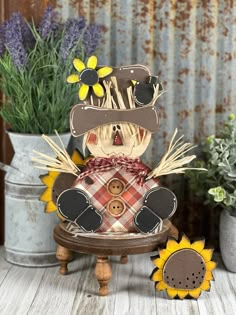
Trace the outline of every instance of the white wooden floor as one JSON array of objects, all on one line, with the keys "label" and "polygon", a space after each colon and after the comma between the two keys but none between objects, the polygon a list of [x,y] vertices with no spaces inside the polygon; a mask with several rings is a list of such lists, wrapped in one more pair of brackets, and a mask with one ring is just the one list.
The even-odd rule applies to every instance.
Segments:
[{"label": "white wooden floor", "polygon": [[193,315],[197,314],[210,315],[232,315],[236,314],[236,274],[226,272],[221,263],[215,272],[216,281],[212,283],[212,288],[210,293],[204,292],[201,296],[198,301],[192,300],[169,300],[164,293],[155,292],[154,287],[154,283],[149,280],[149,276],[154,267],[148,255],[129,256],[129,264],[123,265],[119,264],[119,257],[111,257],[113,276],[109,286],[110,295],[106,297],[101,297],[97,295],[98,285],[93,273],[95,261],[95,258],[91,256],[81,256],[69,264],[70,274],[66,276],[59,275],[58,271],[58,267],[44,268],[25,268],[12,265],[5,262],[3,249],[1,246],[0,251],[0,315],[23,315],[27,314],[54,315],[70,315],[68,314],[91,315],[103,314],[110,315],[121,315],[125,314],[134,315],[166,315],[170,314],[177,315]]}]

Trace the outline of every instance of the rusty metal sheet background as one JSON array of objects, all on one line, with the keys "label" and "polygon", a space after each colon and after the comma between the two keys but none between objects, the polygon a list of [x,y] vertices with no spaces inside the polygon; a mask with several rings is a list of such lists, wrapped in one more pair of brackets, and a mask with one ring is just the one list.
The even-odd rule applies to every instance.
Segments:
[{"label": "rusty metal sheet background", "polygon": [[[161,119],[160,130],[155,136],[145,156],[145,161],[150,165],[154,166],[162,155],[175,128],[178,127],[180,133],[185,135],[185,139],[198,144],[205,136],[213,134],[222,126],[223,122],[231,112],[236,113],[236,1],[224,0],[204,0],[200,1],[176,0],[122,0],[118,1],[104,0],[93,1],[59,0],[56,7],[65,18],[80,15],[85,16],[89,21],[101,24],[104,32],[103,38],[100,44],[99,51],[100,63],[116,65],[139,63],[146,65],[151,69],[153,74],[159,75],[167,92],[159,100],[159,108]],[[176,181],[176,191],[181,204],[175,218],[178,227],[191,235],[197,235],[204,234],[214,241],[217,237],[218,214],[211,210],[207,210],[200,205],[189,204],[189,196],[183,194],[185,190],[183,179]]]}]

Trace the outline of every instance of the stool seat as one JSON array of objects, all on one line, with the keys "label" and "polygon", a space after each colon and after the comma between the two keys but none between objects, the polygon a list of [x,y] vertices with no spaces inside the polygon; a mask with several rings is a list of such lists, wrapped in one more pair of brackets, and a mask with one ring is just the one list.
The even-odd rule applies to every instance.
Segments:
[{"label": "stool seat", "polygon": [[163,228],[161,232],[152,234],[130,233],[85,233],[81,232],[79,233],[68,228],[70,223],[64,222],[57,225],[54,230],[54,238],[58,245],[57,252],[57,259],[61,262],[60,273],[64,275],[68,272],[67,265],[72,258],[72,252],[76,252],[97,255],[97,261],[95,269],[95,275],[100,285],[100,289],[99,291],[100,295],[104,296],[108,294],[108,283],[112,275],[111,268],[108,258],[108,256],[118,255],[121,256],[121,263],[128,263],[128,255],[140,254],[157,251],[160,246],[164,244],[169,236],[176,238],[178,238],[178,230],[173,226],[169,220],[164,220],[163,224]]}]

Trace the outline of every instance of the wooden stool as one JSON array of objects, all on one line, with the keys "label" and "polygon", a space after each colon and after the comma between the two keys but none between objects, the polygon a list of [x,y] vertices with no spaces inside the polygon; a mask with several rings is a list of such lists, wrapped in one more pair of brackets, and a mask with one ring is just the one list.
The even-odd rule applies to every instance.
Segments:
[{"label": "wooden stool", "polygon": [[72,251],[89,254],[93,254],[97,256],[97,260],[95,268],[95,274],[100,286],[99,293],[102,297],[108,295],[108,284],[112,276],[112,272],[108,257],[114,255],[121,256],[120,262],[124,264],[128,262],[128,255],[140,254],[157,251],[159,246],[166,242],[168,236],[178,239],[178,231],[169,220],[164,221],[163,229],[160,233],[154,234],[127,234],[119,233],[114,235],[102,233],[80,233],[75,237],[69,232],[65,228],[68,223],[61,223],[56,226],[54,230],[54,238],[58,245],[57,252],[57,258],[61,264],[60,273],[63,275],[67,274],[68,270],[67,266],[72,258]]}]

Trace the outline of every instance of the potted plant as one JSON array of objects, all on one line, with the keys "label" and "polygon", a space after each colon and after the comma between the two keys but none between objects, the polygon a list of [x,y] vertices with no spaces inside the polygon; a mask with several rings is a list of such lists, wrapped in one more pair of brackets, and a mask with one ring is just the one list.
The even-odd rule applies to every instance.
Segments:
[{"label": "potted plant", "polygon": [[77,92],[74,86],[66,84],[66,78],[71,71],[72,60],[77,57],[83,60],[96,49],[101,33],[98,25],[88,25],[85,19],[81,17],[75,18],[62,22],[60,18],[52,8],[48,7],[45,11],[40,25],[36,26],[33,20],[29,24],[20,13],[13,13],[9,20],[0,25],[0,89],[4,95],[0,113],[5,122],[11,127],[8,133],[14,149],[15,154],[5,178],[5,188],[6,192],[5,203],[5,237],[6,257],[8,261],[18,264],[27,265],[49,265],[55,262],[55,244],[52,238],[52,230],[57,220],[55,214],[45,215],[43,210],[44,204],[38,200],[43,188],[42,184],[39,178],[41,171],[34,168],[31,159],[33,149],[38,148],[41,152],[48,153],[48,146],[41,139],[41,135],[45,133],[54,138],[54,129],[58,132],[66,147],[70,139],[69,126],[69,115],[71,108],[76,102]]},{"label": "potted plant", "polygon": [[202,144],[204,156],[204,160],[198,162],[198,166],[204,167],[209,170],[206,172],[196,173],[188,172],[191,189],[209,204],[213,206],[220,206],[223,210],[220,217],[220,233],[219,237],[220,241],[220,247],[222,258],[226,267],[229,271],[236,272],[236,123],[234,114],[230,114],[226,123],[225,121],[224,128],[219,132],[219,136],[213,135],[205,139]]}]

